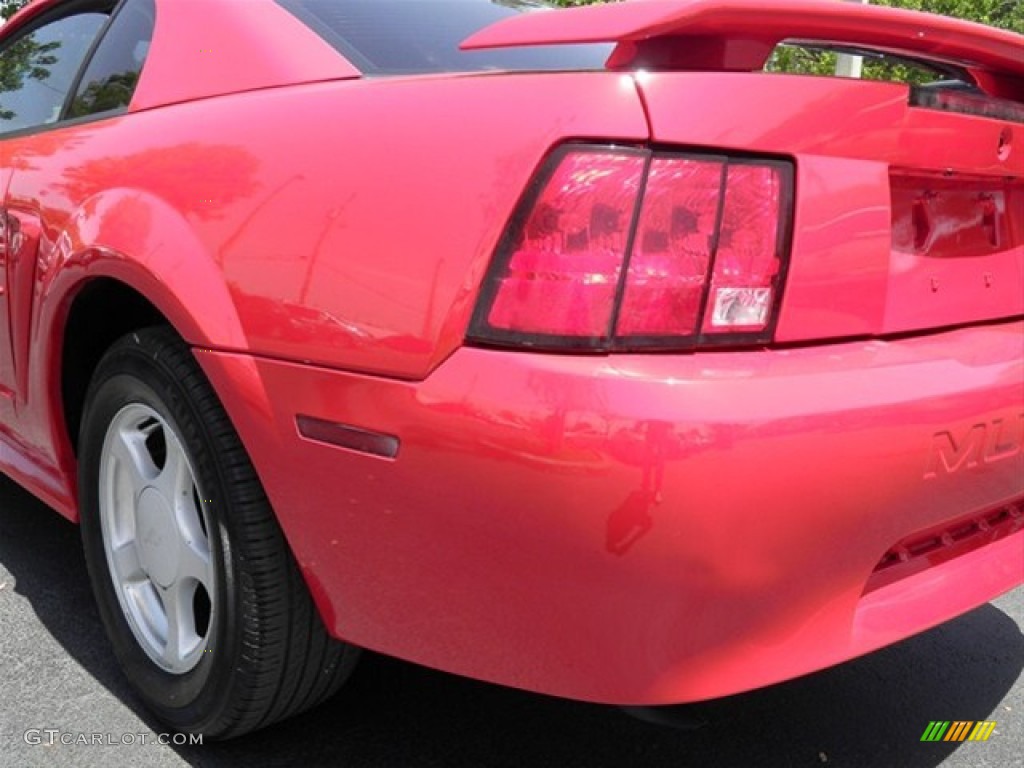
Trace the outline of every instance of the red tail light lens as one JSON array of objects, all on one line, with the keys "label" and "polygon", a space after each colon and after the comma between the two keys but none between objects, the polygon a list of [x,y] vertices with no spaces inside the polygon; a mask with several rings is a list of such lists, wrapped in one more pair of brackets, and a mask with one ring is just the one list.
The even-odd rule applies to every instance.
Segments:
[{"label": "red tail light lens", "polygon": [[651,162],[617,326],[617,338],[620,342],[643,337],[688,337],[697,331],[719,212],[724,162],[658,157]]},{"label": "red tail light lens", "polygon": [[585,350],[684,349],[703,343],[753,343],[769,341],[781,287],[784,236],[788,228],[791,178],[790,165],[776,161],[754,161],[568,146],[556,153],[512,221],[482,289],[469,334],[472,341],[513,346]]},{"label": "red tail light lens", "polygon": [[547,181],[522,222],[515,226],[502,273],[496,282],[493,301],[486,318],[488,326],[496,332],[525,336],[538,335],[583,339],[604,339],[608,336],[635,206],[647,159],[641,153],[600,153],[592,151],[577,151],[565,155]]}]

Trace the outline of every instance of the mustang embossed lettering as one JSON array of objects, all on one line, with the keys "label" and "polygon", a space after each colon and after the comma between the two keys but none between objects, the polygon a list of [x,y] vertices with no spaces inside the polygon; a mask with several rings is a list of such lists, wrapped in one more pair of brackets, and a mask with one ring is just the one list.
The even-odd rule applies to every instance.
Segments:
[{"label": "mustang embossed lettering", "polygon": [[1011,458],[1020,454],[1024,443],[1024,412],[1016,418],[1000,419],[974,425],[958,438],[950,431],[942,431],[933,436],[927,467],[924,478],[932,479],[942,474],[952,474],[966,468],[972,468]]}]

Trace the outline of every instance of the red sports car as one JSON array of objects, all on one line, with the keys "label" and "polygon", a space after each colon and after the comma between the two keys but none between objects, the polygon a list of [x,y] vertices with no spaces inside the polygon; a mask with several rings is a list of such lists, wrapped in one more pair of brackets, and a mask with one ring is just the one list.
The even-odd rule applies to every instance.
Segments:
[{"label": "red sports car", "polygon": [[[720,697],[818,670],[922,631],[1022,584],[1024,556],[1024,37],[952,19],[827,0],[650,0],[551,12],[514,0],[35,0],[2,28],[0,48],[0,468],[80,526],[95,595],[115,652],[138,693],[173,729],[232,737],[312,706],[344,682],[361,647],[504,685],[597,702],[647,706]],[[777,62],[795,43],[803,52],[882,57],[909,82],[779,74]]]}]

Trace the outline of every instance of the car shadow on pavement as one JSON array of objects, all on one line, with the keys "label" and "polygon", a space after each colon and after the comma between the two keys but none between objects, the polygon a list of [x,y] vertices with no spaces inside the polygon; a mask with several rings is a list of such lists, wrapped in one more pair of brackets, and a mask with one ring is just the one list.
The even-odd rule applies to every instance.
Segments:
[{"label": "car shadow on pavement", "polygon": [[[1001,720],[1003,698],[1014,687],[1024,667],[1024,638],[1016,621],[990,604],[943,626],[882,651],[811,676],[739,696],[660,711],[661,717],[684,728],[644,723],[613,708],[564,701],[480,683],[367,654],[344,692],[316,709],[255,734],[225,743],[176,749],[182,760],[196,766],[288,765],[383,766],[534,766],[631,768],[826,765],[877,767],[934,768],[956,749],[985,750],[990,744],[921,743],[920,738],[930,720]],[[121,676],[105,638],[90,593],[76,527],[31,500],[6,479],[0,478],[0,569],[12,573],[15,592],[28,601],[42,625],[90,676],[157,730],[159,725],[146,713]],[[1019,746],[1020,733],[1005,733],[992,738],[1013,738]]]},{"label": "car shadow on pavement", "polygon": [[[40,622],[76,662],[98,682],[134,710],[140,711],[143,706],[123,677],[107,642],[93,598],[85,565],[78,528],[35,499],[6,477],[0,474],[0,577],[5,569],[12,576],[10,580],[0,579],[4,587],[27,599]],[[14,628],[4,627],[0,638],[0,659],[6,659],[9,649],[5,647],[5,635]],[[147,713],[145,718],[148,724],[157,724]]]}]

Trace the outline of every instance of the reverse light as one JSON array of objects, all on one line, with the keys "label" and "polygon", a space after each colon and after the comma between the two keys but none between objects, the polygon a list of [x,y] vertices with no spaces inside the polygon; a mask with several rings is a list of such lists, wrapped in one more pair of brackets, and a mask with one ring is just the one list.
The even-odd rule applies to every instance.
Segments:
[{"label": "reverse light", "polygon": [[707,345],[769,342],[780,298],[791,201],[792,167],[786,162],[568,145],[558,150],[544,167],[511,221],[482,287],[468,339],[492,345],[589,351],[675,350]]},{"label": "reverse light", "polygon": [[778,275],[782,264],[779,254],[779,237],[782,191],[782,179],[777,167],[749,164],[729,166],[714,270],[710,288],[710,309],[705,318],[704,333],[733,333],[739,331],[759,332],[767,328],[771,318]]}]

